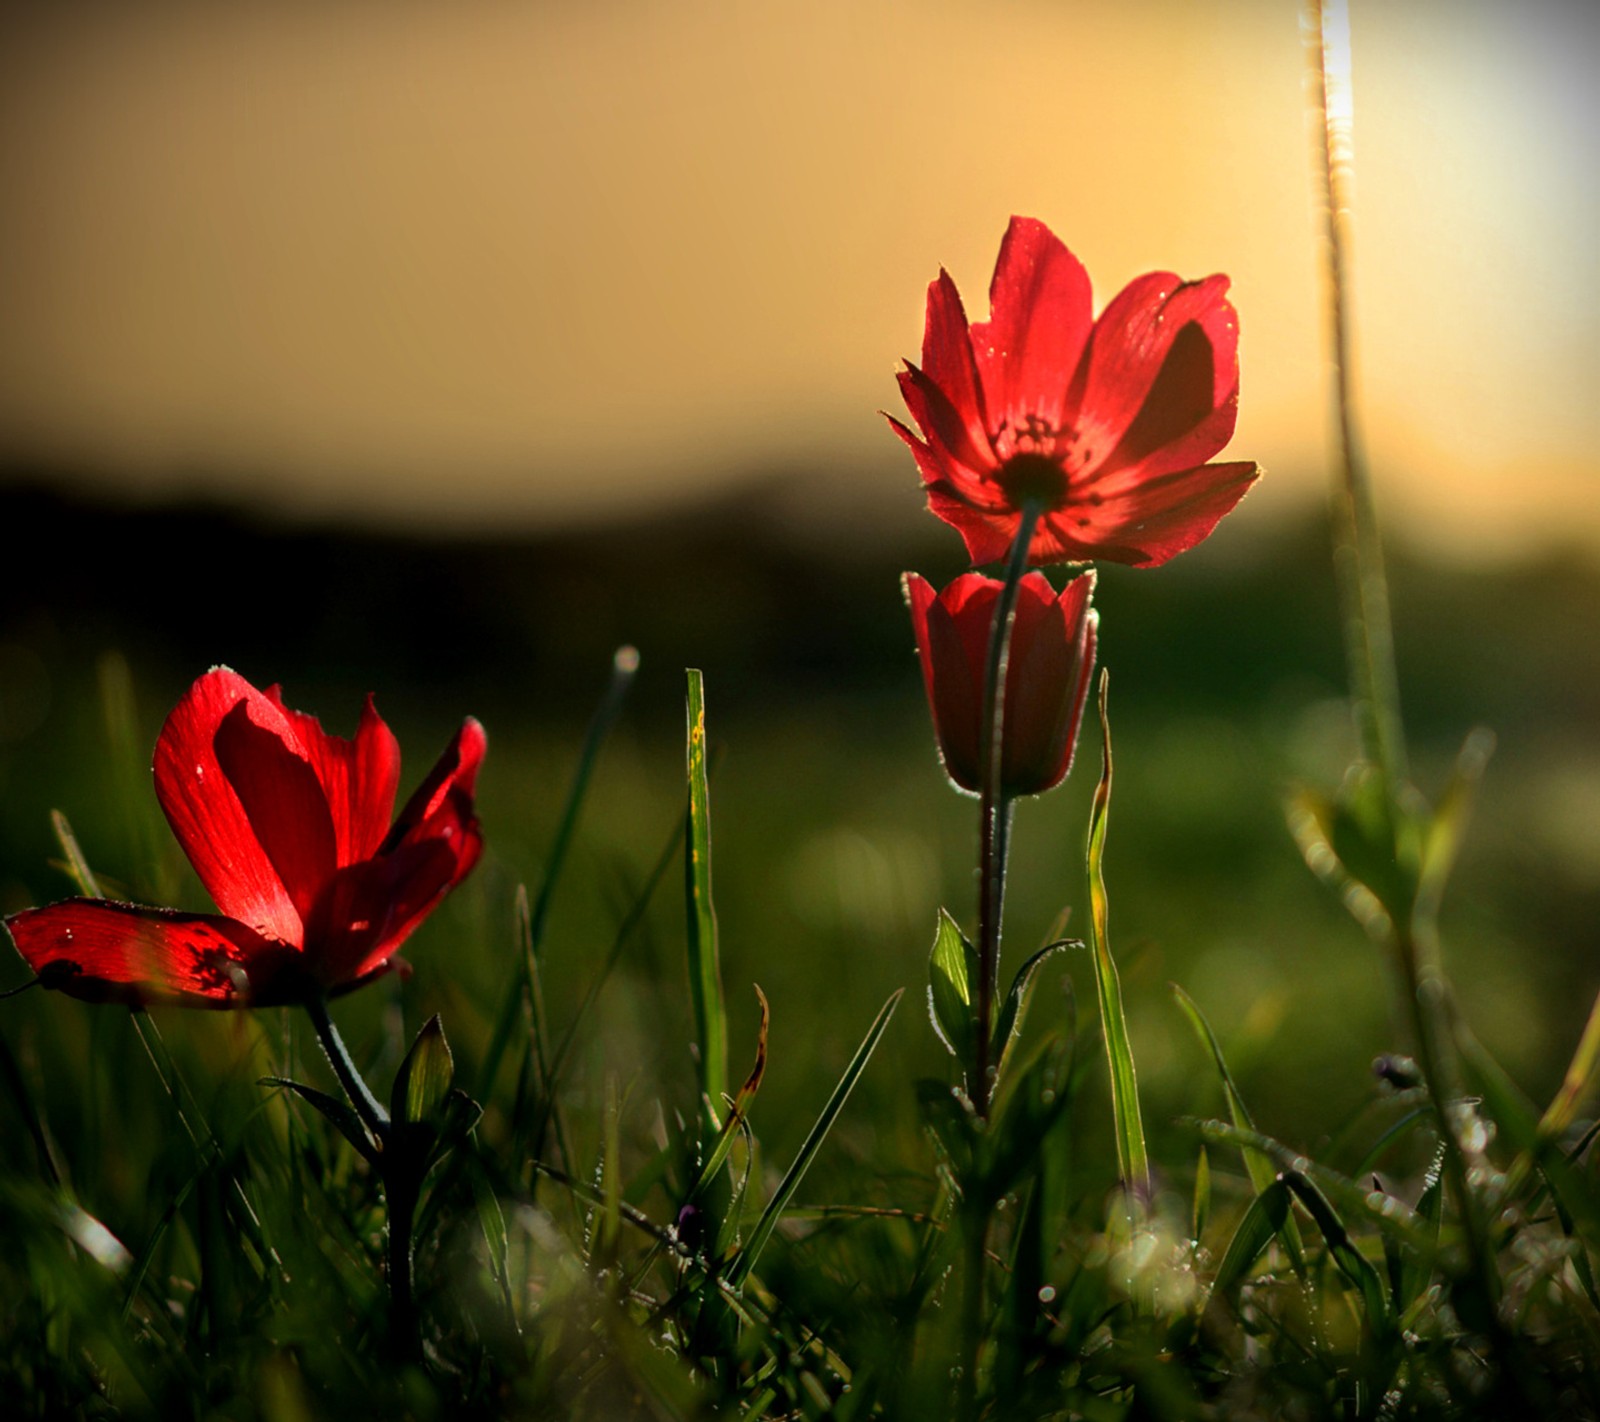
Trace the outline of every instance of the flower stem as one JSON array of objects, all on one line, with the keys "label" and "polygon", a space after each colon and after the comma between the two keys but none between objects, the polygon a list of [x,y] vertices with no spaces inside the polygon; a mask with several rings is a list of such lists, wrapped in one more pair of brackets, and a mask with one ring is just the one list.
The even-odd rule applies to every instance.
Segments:
[{"label": "flower stem", "polygon": [[1369,476],[1359,438],[1354,409],[1348,258],[1352,156],[1348,15],[1343,0],[1308,0],[1307,12],[1314,83],[1319,109],[1328,286],[1327,299],[1336,445],[1336,474],[1332,502],[1336,543],[1334,560],[1340,596],[1342,621],[1363,755],[1380,770],[1390,798],[1397,793],[1407,774],[1386,574]]},{"label": "flower stem", "polygon": [[356,1068],[337,1028],[329,1016],[325,997],[319,994],[308,999],[305,1005],[321,1045],[339,1083],[357,1114],[381,1145],[388,1136],[388,1114],[372,1093]]},{"label": "flower stem", "polygon": [[328,1012],[325,997],[318,993],[305,1004],[322,1048],[348,1100],[379,1146],[377,1161],[383,1186],[387,1219],[386,1272],[390,1301],[390,1341],[396,1356],[411,1361],[421,1356],[413,1287],[413,1218],[420,1193],[421,1180],[411,1152],[397,1147],[395,1130],[386,1111],[359,1073],[339,1032]]},{"label": "flower stem", "polygon": [[992,1096],[993,1044],[991,1038],[1000,946],[1005,872],[1012,803],[1002,784],[1004,733],[1004,696],[1018,588],[1026,568],[1028,549],[1041,512],[1038,504],[1025,504],[994,613],[988,648],[980,746],[982,751],[980,807],[980,881],[978,951],[979,964],[972,1086],[974,1106],[980,1118],[987,1120]]}]

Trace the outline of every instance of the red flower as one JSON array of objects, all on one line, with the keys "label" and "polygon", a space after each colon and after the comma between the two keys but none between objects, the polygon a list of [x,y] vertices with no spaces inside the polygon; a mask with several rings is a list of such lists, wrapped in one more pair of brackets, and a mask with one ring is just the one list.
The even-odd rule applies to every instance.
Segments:
[{"label": "red flower", "polygon": [[[1070,768],[1094,662],[1098,617],[1089,605],[1095,579],[1092,572],[1072,580],[1058,596],[1041,573],[1027,573],[1019,583],[1005,690],[1001,789],[1008,796],[1040,793],[1060,783]],[[981,790],[983,698],[989,638],[1002,583],[970,572],[959,577],[938,594],[920,575],[906,574],[904,580],[938,744],[946,772],[957,785],[973,793]]]},{"label": "red flower", "polygon": [[922,439],[892,417],[890,423],[914,453],[933,512],[960,532],[975,565],[999,560],[1010,550],[1025,501],[1043,507],[1028,554],[1031,565],[1098,559],[1154,567],[1203,540],[1260,475],[1254,463],[1206,464],[1233,436],[1238,393],[1237,324],[1224,275],[1186,284],[1169,272],[1150,273],[1131,282],[1094,321],[1088,277],[1081,262],[1038,220],[1013,217],[1004,239],[991,286],[991,320],[970,326],[953,282],[944,271],[929,289],[921,369],[908,362],[898,382]]},{"label": "red flower", "polygon": [[396,966],[395,950],[447,892],[471,870],[483,847],[472,792],[487,740],[480,724],[469,718],[391,826],[399,773],[399,745],[368,697],[353,741],[324,733],[315,717],[286,708],[276,685],[263,694],[227,668],[202,675],[169,716],[156,743],[154,766],[156,791],[170,826],[221,914],[192,914],[103,900],[73,899],[7,919],[15,945],[45,985],[89,1001],[173,1002],[196,1006],[245,1007],[300,1001],[316,993],[349,989]]}]

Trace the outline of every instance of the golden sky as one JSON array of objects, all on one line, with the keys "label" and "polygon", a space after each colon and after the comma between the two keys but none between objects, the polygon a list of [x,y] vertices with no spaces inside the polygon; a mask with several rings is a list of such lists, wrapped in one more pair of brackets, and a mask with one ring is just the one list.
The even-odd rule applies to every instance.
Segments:
[{"label": "golden sky", "polygon": [[[897,405],[893,369],[919,348],[925,284],[946,264],[977,315],[1003,228],[1013,211],[1044,218],[1089,266],[1099,303],[1143,270],[1230,274],[1243,331],[1241,418],[1228,458],[1257,458],[1270,472],[1240,516],[1260,519],[1320,497],[1326,422],[1317,224],[1300,16],[1294,0],[716,0],[345,4],[7,9],[0,25],[0,460],[45,462],[146,497],[199,489],[291,511],[462,527],[598,519],[777,467],[863,509],[909,498],[917,477],[875,412]],[[1600,55],[1600,6],[1567,0],[1359,0],[1353,3],[1358,359],[1368,440],[1383,502],[1420,538],[1490,556],[1558,535],[1600,546],[1600,106],[1588,84]]]}]

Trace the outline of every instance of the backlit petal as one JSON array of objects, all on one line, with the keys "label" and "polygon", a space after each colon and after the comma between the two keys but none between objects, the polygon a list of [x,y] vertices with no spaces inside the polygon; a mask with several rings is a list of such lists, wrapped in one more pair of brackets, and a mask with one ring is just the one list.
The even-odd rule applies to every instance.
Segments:
[{"label": "backlit petal", "polygon": [[251,704],[242,703],[225,716],[214,739],[218,763],[239,800],[257,840],[305,922],[320,891],[337,868],[336,835],[323,786],[309,760],[279,733],[254,724]]},{"label": "backlit petal", "polygon": [[1084,512],[1099,558],[1138,567],[1156,567],[1205,539],[1222,517],[1232,510],[1261,474],[1260,468],[1251,462],[1206,465],[1133,483],[1115,496],[1107,496],[1099,507]]},{"label": "backlit petal", "polygon": [[[1070,417],[1089,469],[1111,462],[1130,464],[1183,437],[1237,395],[1237,322],[1227,297],[1228,279],[1219,275],[1188,284],[1169,272],[1154,272],[1134,280],[1111,303],[1096,322],[1087,354],[1083,387]],[[1221,448],[1219,444],[1201,456],[1201,461]]]},{"label": "backlit petal", "polygon": [[991,320],[971,326],[971,340],[992,435],[1007,421],[1013,432],[1025,427],[1031,417],[1059,427],[1067,395],[1092,327],[1092,297],[1089,276],[1079,261],[1041,221],[1013,216],[1003,240],[990,290]]},{"label": "backlit petal", "polygon": [[[922,366],[928,382],[942,391],[950,408],[965,432],[966,442],[978,450],[988,448],[988,422],[966,316],[955,283],[944,270],[930,286],[927,297]],[[933,438],[933,433],[925,423],[924,432]],[[956,445],[950,444],[951,453],[957,453]]]},{"label": "backlit petal", "polygon": [[167,718],[156,744],[153,769],[157,796],[174,833],[208,893],[222,912],[269,938],[296,944],[303,924],[290,895],[257,838],[244,809],[217,760],[213,741],[224,718],[239,704],[250,705],[253,724],[292,743],[296,734],[281,709],[237,674],[219,666],[198,679]]},{"label": "backlit petal", "polygon": [[290,946],[266,940],[242,923],[223,916],[186,914],[104,900],[76,899],[21,913],[6,921],[17,948],[46,986],[88,1001],[115,1001],[137,1004],[162,1002],[225,1008],[285,1000],[297,978],[298,952]]},{"label": "backlit petal", "polygon": [[298,735],[300,748],[321,782],[336,835],[338,864],[343,867],[374,855],[389,830],[399,781],[400,753],[396,738],[377,712],[372,697],[367,696],[354,739],[347,739],[324,731],[317,717],[286,707],[282,708]]}]

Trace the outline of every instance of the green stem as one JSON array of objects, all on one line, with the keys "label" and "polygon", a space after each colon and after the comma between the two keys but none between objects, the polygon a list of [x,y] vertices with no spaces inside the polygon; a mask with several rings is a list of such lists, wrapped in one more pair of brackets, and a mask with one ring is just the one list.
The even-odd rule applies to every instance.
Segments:
[{"label": "green stem", "polygon": [[961,1213],[967,1238],[963,1272],[960,1373],[957,1383],[957,1404],[956,1415],[960,1422],[975,1422],[979,1415],[977,1383],[978,1365],[983,1333],[983,1312],[988,1230],[990,1222],[990,1213],[986,1198],[981,1204],[969,1200]]},{"label": "green stem", "polygon": [[387,1216],[386,1271],[390,1302],[390,1340],[396,1356],[413,1361],[421,1355],[413,1286],[413,1222],[421,1184],[417,1162],[399,1139],[386,1111],[358,1071],[339,1032],[328,1013],[326,999],[318,993],[305,1004],[320,1043],[347,1098],[379,1146],[378,1160]]},{"label": "green stem", "polygon": [[1012,802],[1002,783],[1004,736],[1004,694],[1018,588],[1026,568],[1029,545],[1041,511],[1031,502],[1023,509],[994,616],[988,645],[981,739],[980,846],[980,883],[978,949],[979,966],[972,1085],[974,1107],[981,1118],[987,1120],[992,1096],[992,1023],[999,961],[1005,873]]},{"label": "green stem", "polygon": [[385,1144],[389,1133],[388,1114],[372,1093],[356,1068],[337,1029],[328,1013],[326,999],[319,994],[308,999],[305,1005],[321,1045],[339,1083],[358,1115],[380,1144]]},{"label": "green stem", "polygon": [[1341,617],[1364,757],[1379,768],[1391,801],[1408,775],[1399,700],[1387,582],[1370,480],[1360,443],[1354,411],[1348,260],[1351,152],[1347,20],[1340,0],[1308,0],[1313,68],[1319,106],[1327,263],[1330,358],[1333,372],[1336,473],[1332,501],[1336,544],[1334,561],[1341,605]]}]

